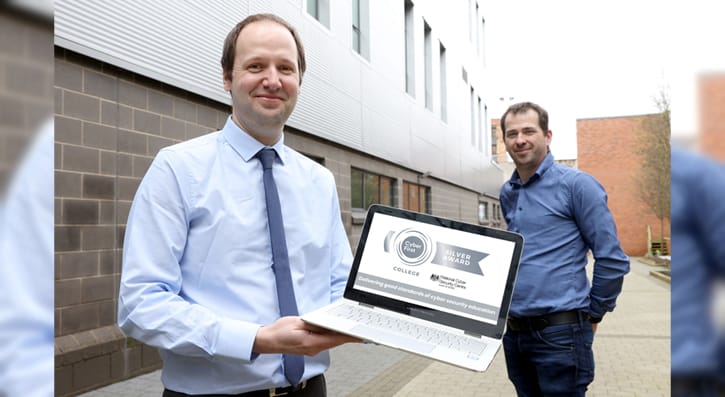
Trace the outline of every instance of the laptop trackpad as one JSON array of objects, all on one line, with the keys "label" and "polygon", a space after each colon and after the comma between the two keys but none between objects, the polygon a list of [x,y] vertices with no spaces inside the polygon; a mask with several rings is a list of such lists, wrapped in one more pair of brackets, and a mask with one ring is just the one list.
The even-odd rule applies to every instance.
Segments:
[{"label": "laptop trackpad", "polygon": [[363,324],[359,324],[352,328],[351,333],[372,341],[378,343],[391,345],[397,347],[411,351],[423,353],[429,353],[435,348],[434,344],[423,342],[392,332],[383,329],[371,327]]}]

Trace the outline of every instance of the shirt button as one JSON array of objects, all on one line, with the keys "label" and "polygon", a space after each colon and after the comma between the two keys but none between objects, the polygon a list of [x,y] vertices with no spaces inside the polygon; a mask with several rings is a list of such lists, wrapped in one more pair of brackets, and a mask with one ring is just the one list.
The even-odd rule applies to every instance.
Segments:
[{"label": "shirt button", "polygon": [[518,210],[521,211],[522,211],[522,207],[518,207]]}]

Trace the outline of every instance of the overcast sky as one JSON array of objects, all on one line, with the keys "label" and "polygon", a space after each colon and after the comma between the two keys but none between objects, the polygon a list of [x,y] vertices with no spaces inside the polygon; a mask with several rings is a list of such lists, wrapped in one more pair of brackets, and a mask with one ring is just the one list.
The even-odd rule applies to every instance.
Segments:
[{"label": "overcast sky", "polygon": [[693,135],[697,130],[696,75],[702,71],[725,71],[725,52],[721,41],[725,36],[725,27],[717,0],[660,1],[650,0],[615,0],[604,2],[565,0],[542,1],[532,0],[508,0],[487,3],[486,23],[487,65],[492,87],[491,91],[492,117],[498,117],[513,96],[514,102],[529,100],[539,103],[549,111],[553,133],[552,152],[559,159],[576,157],[575,120],[581,118],[626,116],[658,112],[652,99],[662,87],[670,94],[673,135]]}]

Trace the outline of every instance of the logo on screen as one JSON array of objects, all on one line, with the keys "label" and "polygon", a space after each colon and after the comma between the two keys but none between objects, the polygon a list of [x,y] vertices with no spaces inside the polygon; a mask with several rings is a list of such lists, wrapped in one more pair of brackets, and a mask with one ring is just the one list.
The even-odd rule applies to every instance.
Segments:
[{"label": "logo on screen", "polygon": [[385,240],[385,251],[390,253],[393,249],[400,260],[405,264],[411,266],[417,266],[427,261],[430,257],[432,253],[432,246],[430,238],[425,234],[415,229],[409,228],[402,231],[396,234],[393,231],[389,232]]},{"label": "logo on screen", "polygon": [[389,231],[384,240],[384,252],[395,253],[402,263],[409,266],[418,266],[429,261],[432,264],[484,276],[479,263],[490,254],[463,247],[431,240],[429,236],[424,233],[412,228],[408,228],[399,232]]}]

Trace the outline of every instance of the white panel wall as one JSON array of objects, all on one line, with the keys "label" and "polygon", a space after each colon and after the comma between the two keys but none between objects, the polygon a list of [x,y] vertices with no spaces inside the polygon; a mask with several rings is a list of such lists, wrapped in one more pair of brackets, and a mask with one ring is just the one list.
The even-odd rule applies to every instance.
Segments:
[{"label": "white panel wall", "polygon": [[[308,66],[297,108],[289,121],[289,125],[312,134],[422,172],[430,171],[434,176],[477,191],[492,191],[487,180],[491,171],[489,138],[485,138],[484,154],[470,143],[470,83],[478,96],[486,98],[485,72],[482,61],[469,37],[468,1],[414,0],[415,21],[416,98],[405,93],[404,18],[403,1],[370,1],[370,57],[366,60],[351,49],[351,1],[330,1],[330,29],[325,27],[306,13],[306,0],[157,0],[153,1],[133,0],[57,0],[55,4],[56,44],[180,88],[229,104],[228,94],[223,91],[219,61],[223,40],[230,28],[250,13],[273,12],[285,18],[298,28],[306,49]],[[433,48],[434,104],[433,111],[426,109],[424,101],[423,34],[423,19],[432,27]],[[447,48],[448,96],[448,123],[440,120],[439,41]],[[461,67],[468,71],[468,84],[462,80]],[[486,128],[483,137],[489,137],[488,120],[480,120]],[[497,192],[500,182],[498,177],[492,192]]]}]

